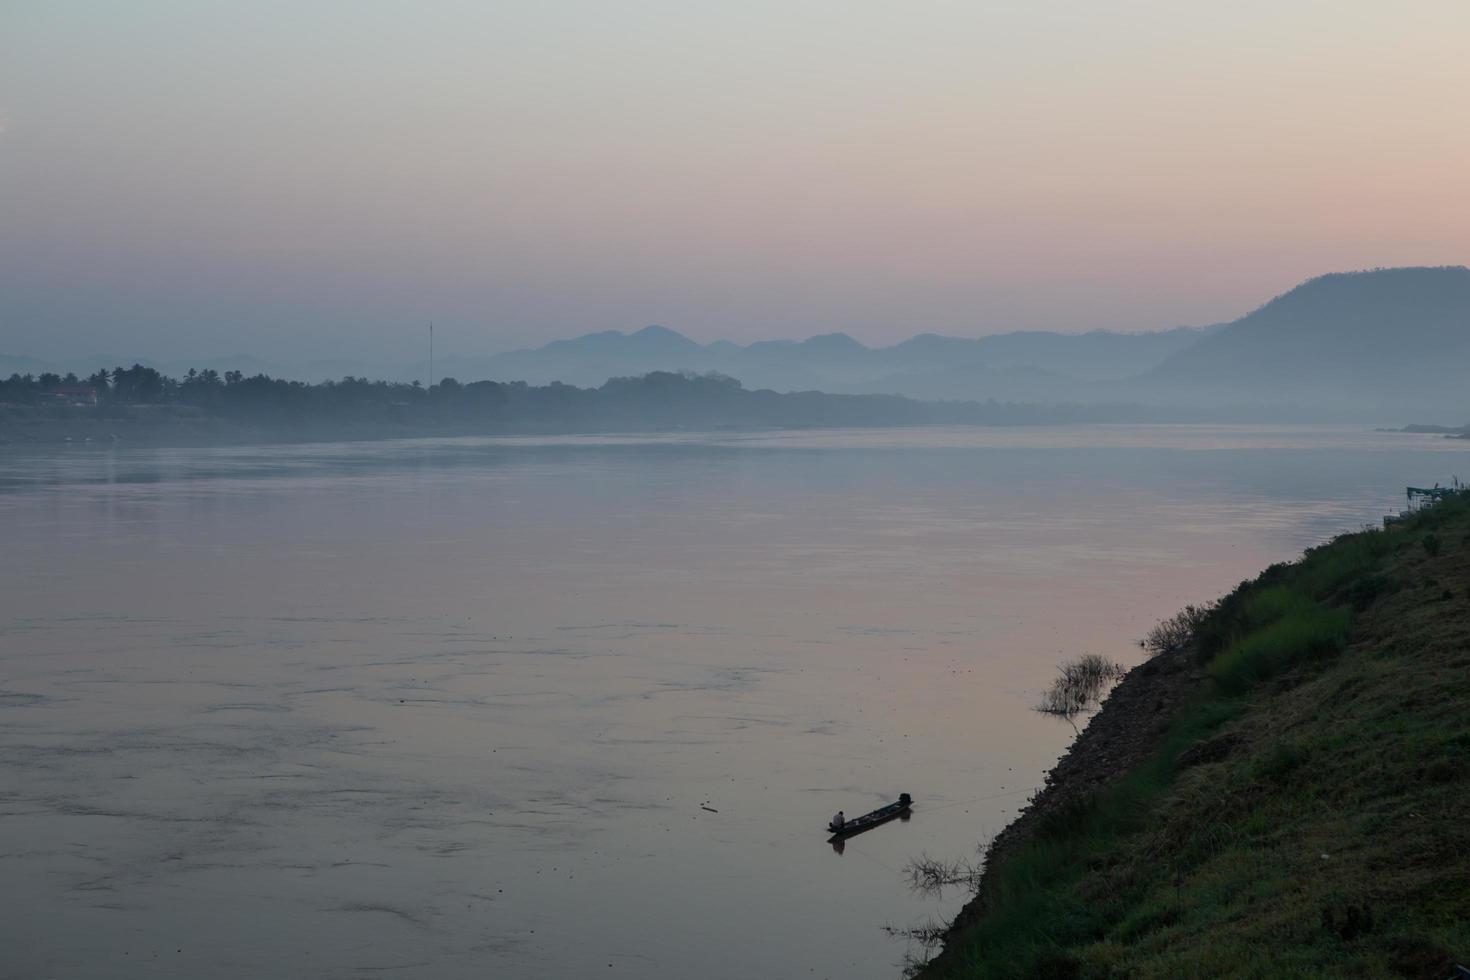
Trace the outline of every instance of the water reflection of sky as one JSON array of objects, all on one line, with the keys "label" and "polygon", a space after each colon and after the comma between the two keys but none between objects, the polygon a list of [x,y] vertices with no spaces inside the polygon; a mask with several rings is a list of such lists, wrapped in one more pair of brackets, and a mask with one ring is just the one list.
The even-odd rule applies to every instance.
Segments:
[{"label": "water reflection of sky", "polygon": [[[0,456],[0,515],[9,536],[0,576],[0,835],[5,841],[0,941],[26,972],[75,976],[425,975],[893,977],[904,949],[878,930],[954,909],[907,894],[896,870],[918,852],[958,856],[1005,823],[1071,732],[1028,709],[1058,659],[1085,650],[1131,660],[1135,639],[1157,618],[1397,505],[1404,484],[1442,482],[1458,470],[1464,443],[1352,429],[1137,427],[682,435],[652,439],[447,440],[194,450],[77,450],[52,456]],[[906,789],[918,799],[914,820],[856,838],[840,858],[823,845],[819,828],[836,808],[858,813]]]}]

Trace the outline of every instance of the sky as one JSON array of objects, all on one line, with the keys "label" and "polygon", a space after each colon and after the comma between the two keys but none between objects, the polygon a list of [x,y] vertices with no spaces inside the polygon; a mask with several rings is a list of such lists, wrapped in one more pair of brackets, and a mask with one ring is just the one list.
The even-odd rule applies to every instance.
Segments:
[{"label": "sky", "polygon": [[1014,329],[1152,329],[1233,319],[1313,274],[1366,267],[1470,262],[1470,5],[1462,0],[1196,3],[1167,0],[952,2],[613,0],[290,0],[0,0],[0,355],[313,358],[417,355],[427,320],[454,353],[483,354],[588,332],[661,323],[702,341],[799,337],[840,330],[874,345],[928,331],[971,337]]}]

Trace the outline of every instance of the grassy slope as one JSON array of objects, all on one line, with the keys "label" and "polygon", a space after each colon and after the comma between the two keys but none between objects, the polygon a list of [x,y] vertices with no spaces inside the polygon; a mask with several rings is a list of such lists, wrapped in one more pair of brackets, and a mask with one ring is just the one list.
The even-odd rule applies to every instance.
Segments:
[{"label": "grassy slope", "polygon": [[1002,855],[980,886],[979,914],[950,937],[944,954],[921,976],[946,977],[1448,977],[1451,963],[1470,959],[1470,496],[1440,504],[1403,528],[1344,536],[1289,566],[1274,567],[1224,600],[1199,632],[1196,655],[1209,670],[1151,758],[1081,803],[1046,814],[1023,843]]}]

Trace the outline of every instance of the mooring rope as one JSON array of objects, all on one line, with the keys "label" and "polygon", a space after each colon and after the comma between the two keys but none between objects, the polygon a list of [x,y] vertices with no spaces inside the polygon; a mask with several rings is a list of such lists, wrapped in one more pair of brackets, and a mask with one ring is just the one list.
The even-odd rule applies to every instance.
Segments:
[{"label": "mooring rope", "polygon": [[958,806],[1015,796],[1023,793],[1034,792],[1030,789],[1024,788],[1001,793],[993,794],[966,800],[952,802],[935,806],[926,805],[915,808],[917,812],[932,812]]}]

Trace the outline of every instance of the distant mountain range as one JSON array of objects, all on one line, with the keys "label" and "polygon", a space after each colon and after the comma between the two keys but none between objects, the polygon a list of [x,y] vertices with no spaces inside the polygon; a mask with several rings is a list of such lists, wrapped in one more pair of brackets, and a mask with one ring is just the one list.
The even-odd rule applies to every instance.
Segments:
[{"label": "distant mountain range", "polygon": [[[868,347],[842,332],[800,340],[702,344],[660,325],[627,333],[610,330],[491,356],[441,358],[435,377],[597,387],[614,377],[636,377],[655,371],[718,373],[738,379],[749,389],[902,395],[923,400],[991,400],[1037,404],[1127,404],[1211,411],[1224,418],[1363,419],[1397,423],[1462,418],[1470,411],[1466,366],[1470,359],[1470,268],[1452,267],[1387,269],[1327,275],[1310,280],[1230,324],[1139,333],[1014,332],[972,339],[923,334],[889,347]],[[222,357],[209,363],[149,365],[179,376],[191,365],[313,380],[354,375],[397,380],[428,379],[428,364],[374,365],[345,360],[293,366]],[[63,366],[0,356],[0,373],[93,369],[132,361],[109,357]]]},{"label": "distant mountain range", "polygon": [[[436,362],[435,378],[453,377],[462,382],[489,380],[596,387],[612,377],[638,376],[654,371],[713,372],[735,377],[751,389],[904,394],[922,398],[1009,398],[1023,395],[1055,400],[1081,383],[1117,380],[1140,374],[1205,336],[1211,328],[1181,328],[1149,333],[1093,332],[1089,333],[1017,332],[972,339],[922,334],[892,346],[871,348],[843,333],[822,334],[802,341],[761,341],[743,345],[723,340],[704,345],[661,325],[626,333],[610,330],[552,342],[538,348],[481,357],[445,357]],[[348,360],[287,364],[240,356],[187,362],[140,360],[170,376],[182,376],[190,368],[240,371],[313,381],[352,375],[395,380],[429,379],[426,361],[396,365]],[[0,376],[48,371],[88,373],[100,367],[126,366],[140,359],[103,355],[52,362],[0,355]]]},{"label": "distant mountain range", "polygon": [[923,334],[892,346],[871,348],[843,333],[818,335],[802,341],[764,341],[741,345],[722,340],[704,346],[673,330],[654,325],[631,333],[607,331],[486,358],[475,369],[490,379],[596,385],[610,377],[635,376],[653,370],[716,372],[738,378],[749,388],[903,394],[919,397],[1006,397],[1052,388],[1062,391],[1082,382],[1117,380],[1140,374],[1201,339],[1210,329],[1178,328],[1159,332],[1134,334],[1098,331],[1082,334],[1019,332],[972,339]]},{"label": "distant mountain range", "polygon": [[1470,407],[1470,268],[1450,266],[1386,269],[1325,275],[1308,281],[1233,322],[1200,328],[1180,328],[1148,333],[1088,333],[1018,332],[971,339],[924,334],[890,347],[870,348],[843,334],[827,334],[800,341],[702,345],[661,326],[626,334],[610,331],[487,358],[482,367],[488,378],[597,384],[606,378],[658,370],[714,371],[733,376],[753,388],[903,395],[926,400],[994,400],[1040,404],[1133,404],[1210,410],[1221,417],[1339,420],[1462,418]]}]

